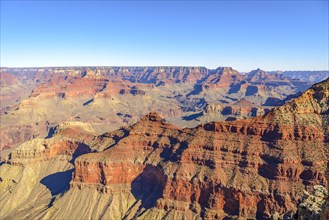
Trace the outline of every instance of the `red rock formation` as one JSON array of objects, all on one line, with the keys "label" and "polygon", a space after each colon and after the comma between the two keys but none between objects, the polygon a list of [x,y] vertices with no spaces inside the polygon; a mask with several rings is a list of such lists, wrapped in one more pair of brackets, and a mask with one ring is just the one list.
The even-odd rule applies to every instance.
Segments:
[{"label": "red rock formation", "polygon": [[224,104],[209,104],[206,106],[205,113],[207,115],[212,114],[225,116],[229,117],[240,118],[245,118],[263,115],[268,112],[269,112],[271,108],[265,108],[257,105],[243,98],[235,103],[223,105]]},{"label": "red rock formation", "polygon": [[265,70],[258,69],[256,70],[254,70],[249,73],[248,73],[247,77],[250,82],[256,82],[256,83],[260,81],[274,81],[278,79],[279,78],[275,75],[269,74],[264,71]]},{"label": "red rock formation", "polygon": [[[328,185],[325,175],[328,159],[326,152],[328,128],[329,80],[314,86],[298,98],[283,106],[274,109],[266,115],[245,120],[230,122],[212,122],[192,128],[181,129],[167,123],[156,113],[151,113],[142,118],[138,123],[97,137],[82,132],[70,127],[64,127],[51,139],[36,144],[37,148],[31,147],[33,141],[21,146],[10,154],[9,163],[22,164],[63,155],[73,156],[77,151],[84,154],[92,149],[99,152],[85,154],[75,159],[75,169],[71,187],[76,187],[83,192],[85,186],[100,188],[103,193],[112,193],[115,185],[123,186],[123,191],[130,192],[145,211],[138,213],[139,217],[146,217],[149,211],[160,210],[160,218],[170,213],[182,213],[185,218],[221,219],[228,217],[255,218],[259,219],[270,218],[278,214],[282,216],[296,211],[298,202],[302,195],[304,189],[309,190],[315,185]],[[78,150],[81,142],[88,142],[88,147]]]},{"label": "red rock formation", "polygon": [[[143,173],[150,165],[154,177],[160,185],[157,189],[161,194],[154,204],[157,209],[180,211],[195,213],[205,219],[221,219],[227,216],[239,216],[245,218],[268,218],[277,213],[282,214],[292,211],[296,211],[298,200],[301,196],[304,188],[308,189],[317,184],[327,184],[324,174],[328,158],[324,151],[324,132],[321,114],[326,114],[326,106],[321,107],[320,103],[324,102],[328,103],[328,96],[320,95],[315,87],[306,92],[303,96],[282,107],[276,109],[264,116],[242,121],[209,123],[192,129],[178,129],[164,122],[158,114],[152,113],[142,118],[140,122],[122,131],[126,134],[120,138],[115,145],[101,153],[87,154],[77,159],[75,163],[76,169],[74,176],[74,184],[100,184],[104,185],[133,183],[138,176],[145,176],[145,184],[149,184],[147,181],[150,171]],[[328,94],[328,87],[322,94]]]},{"label": "red rock formation", "polygon": [[7,160],[8,163],[17,165],[21,165],[43,161],[46,161],[55,158],[59,155],[63,155],[71,157],[74,159],[79,155],[91,152],[89,145],[95,139],[95,135],[89,132],[87,128],[83,129],[83,124],[75,122],[73,124],[69,123],[56,126],[53,133],[54,133],[52,138],[46,139],[39,138],[27,141],[11,152],[8,157]]},{"label": "red rock formation", "polygon": [[7,149],[8,149],[17,144],[19,144],[25,141],[30,140],[34,138],[40,134],[35,131],[46,130],[46,126],[45,125],[37,124],[32,124],[30,125],[22,125],[10,126],[3,128],[0,129],[0,136],[1,140],[0,145],[0,150]]},{"label": "red rock formation", "polygon": [[215,73],[210,73],[204,82],[207,88],[229,88],[231,85],[239,83],[243,80],[244,76],[240,75],[237,71],[229,67],[221,67],[223,68],[218,68],[213,72]]},{"label": "red rock formation", "polygon": [[53,79],[48,83],[44,84],[41,84],[34,89],[30,97],[47,98],[51,98],[56,96],[61,97],[67,97],[90,96],[94,96],[98,92],[102,91],[105,87],[108,80],[103,78],[94,78],[90,77],[75,77],[68,80],[67,78]]},{"label": "red rock formation", "polygon": [[107,83],[104,90],[100,93],[98,93],[96,94],[96,98],[106,98],[111,97],[117,95],[145,95],[145,91],[142,89],[139,88],[146,88],[150,89],[154,88],[154,85],[145,85],[137,83],[133,83],[125,81],[111,81]]},{"label": "red rock formation", "polygon": [[[21,148],[12,152],[9,156],[9,160],[6,161],[10,164],[19,165],[34,163],[42,161],[46,161],[55,158],[60,155],[64,155],[68,156],[73,157],[90,152],[90,148],[86,144],[73,140],[58,140],[53,143],[43,142],[37,139],[24,143]],[[32,149],[36,146],[29,146],[33,144],[43,146],[43,149]]]}]

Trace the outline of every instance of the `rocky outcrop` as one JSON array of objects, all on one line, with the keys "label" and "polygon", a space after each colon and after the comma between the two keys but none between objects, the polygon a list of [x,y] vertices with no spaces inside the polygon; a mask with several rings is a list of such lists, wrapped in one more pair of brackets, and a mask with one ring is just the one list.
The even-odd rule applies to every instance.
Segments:
[{"label": "rocky outcrop", "polygon": [[[321,216],[320,215],[321,220],[329,219],[329,184],[327,187],[327,195],[328,195],[325,202],[322,207],[322,211]],[[327,169],[326,174],[327,182],[329,182],[329,161],[327,164]]]},{"label": "rocky outcrop", "polygon": [[232,85],[239,83],[243,80],[244,77],[237,71],[230,67],[220,67],[213,71],[209,71],[209,73],[207,77],[204,82],[203,82],[207,89],[212,88],[228,88]]},{"label": "rocky outcrop", "polygon": [[306,191],[304,191],[304,194],[302,198],[302,202],[298,205],[298,210],[297,214],[298,220],[314,220],[327,219],[323,214],[321,219],[321,217],[322,211],[325,205],[326,199],[328,195],[326,188],[320,185],[316,185],[313,189],[313,193],[311,194],[310,194]]},{"label": "rocky outcrop", "polygon": [[196,83],[200,79],[204,77],[208,72],[207,68],[201,67],[114,67],[109,71],[111,75],[120,76],[124,80],[128,80],[132,82],[147,83],[152,83],[157,85],[161,85],[175,83],[181,83],[185,82],[192,83]]},{"label": "rocky outcrop", "polygon": [[[327,184],[324,174],[327,158],[324,152],[324,137],[322,128],[321,113],[327,108],[319,105],[322,101],[327,102],[327,97],[318,98],[319,94],[314,87],[298,99],[261,117],[249,120],[226,123],[209,123],[193,129],[179,129],[167,124],[155,113],[148,115],[127,130],[127,136],[123,138],[114,146],[103,152],[95,154],[87,154],[77,160],[75,164],[77,168],[73,181],[78,184],[101,184],[105,186],[113,184],[126,184],[133,181],[149,165],[155,166],[164,177],[159,177],[162,193],[162,197],[156,200],[154,207],[161,210],[178,212],[182,211],[191,216],[196,215],[206,219],[222,218],[226,216],[238,216],[248,218],[267,218],[294,212],[305,187],[309,190],[316,184]],[[307,119],[300,120],[295,117],[305,113],[309,114]],[[277,120],[287,118],[292,121]],[[122,174],[130,172],[129,177]]]},{"label": "rocky outcrop", "polygon": [[278,78],[274,75],[269,74],[263,70],[259,69],[255,69],[257,70],[254,70],[248,73],[247,76],[248,81],[253,82],[257,82],[255,83],[262,81],[272,81]]},{"label": "rocky outcrop", "polygon": [[[139,117],[152,111],[158,112],[177,126],[186,126],[191,127],[211,121],[226,120],[232,120],[261,115],[267,112],[262,106],[270,97],[274,100],[283,100],[289,95],[296,93],[297,89],[287,77],[271,75],[261,70],[254,71],[254,77],[249,77],[253,74],[242,75],[231,67],[222,67],[212,70],[202,67],[54,67],[50,68],[1,68],[2,83],[0,99],[0,112],[2,119],[1,129],[5,131],[17,126],[16,121],[20,120],[19,127],[30,127],[36,121],[42,123],[48,121],[55,125],[67,120],[78,119],[84,122],[92,123],[105,128],[99,134],[109,129],[116,130],[122,125],[129,125],[137,121]],[[42,137],[46,130],[41,126],[32,126],[32,129],[22,129],[21,134],[15,136],[20,140],[7,141],[10,137],[5,140],[7,148],[12,148],[23,140],[27,140],[36,137]],[[244,97],[256,104],[252,107],[240,105],[236,107],[231,106]],[[195,117],[200,111],[209,113],[205,118]],[[128,114],[132,116],[130,119],[118,117],[117,113]],[[267,104],[279,105],[271,100]]]},{"label": "rocky outcrop", "polygon": [[[0,149],[7,149],[11,148],[11,146],[19,144],[32,139],[40,135],[41,134],[46,134],[47,129],[47,125],[39,123],[34,123],[36,124],[25,125],[21,125],[9,126],[4,128],[0,128],[0,139],[1,137]],[[40,131],[40,134],[39,132],[35,131]]]},{"label": "rocky outcrop", "polygon": [[237,102],[236,103],[223,105],[224,104],[208,104],[205,109],[205,115],[208,116],[216,118],[216,115],[221,115],[222,118],[230,118],[241,119],[251,117],[260,116],[270,111],[271,108],[261,107],[245,99],[242,99]]},{"label": "rocky outcrop", "polygon": [[59,97],[69,97],[90,96],[94,96],[98,92],[102,91],[105,87],[108,80],[100,77],[94,77],[91,76],[87,77],[75,77],[70,79],[72,80],[64,79],[56,80],[52,79],[50,83],[38,85],[32,92],[31,97],[40,97],[44,98]]},{"label": "rocky outcrop", "polygon": [[70,157],[76,157],[79,155],[91,152],[90,148],[86,144],[73,140],[68,139],[54,140],[34,139],[35,140],[28,141],[23,144],[17,149],[16,149],[10,153],[7,160],[9,164],[18,165],[22,165],[44,161],[50,160],[55,158],[60,155],[64,155]]},{"label": "rocky outcrop", "polygon": [[[171,67],[167,66],[163,67],[159,66],[160,67],[88,67],[46,68],[29,68],[15,69],[7,68],[6,71],[26,80],[30,80],[31,79],[38,84],[58,81],[63,79],[68,80],[74,80],[76,78],[80,78],[99,79],[104,78],[116,81],[129,81],[133,83],[151,84],[158,85],[164,85],[182,83],[200,84],[203,83],[211,87],[228,88],[233,85],[242,84],[246,81],[252,83],[266,83],[274,85],[289,85],[289,75],[271,74],[259,69],[252,71],[244,76],[230,67],[220,67],[216,69],[208,69],[204,67]],[[323,77],[317,80],[313,80],[312,83],[320,81]]]},{"label": "rocky outcrop", "polygon": [[91,150],[89,146],[96,136],[93,128],[88,124],[80,122],[66,122],[50,129],[49,131],[48,138],[35,138],[31,140],[26,141],[13,150],[10,153],[5,160],[10,164],[21,165],[43,161],[47,161],[51,159],[55,158],[59,155],[64,155],[75,158],[79,155],[91,152]]},{"label": "rocky outcrop", "polygon": [[[328,159],[326,152],[327,141],[326,137],[328,117],[328,81],[315,85],[301,96],[281,107],[275,108],[265,115],[249,119],[230,122],[213,122],[200,125],[194,128],[179,128],[168,123],[158,114],[154,112],[143,117],[135,124],[96,137],[87,132],[83,136],[77,128],[66,126],[58,127],[53,137],[34,144],[37,148],[33,147],[35,140],[19,147],[8,159],[8,163],[25,165],[41,158],[54,158],[59,155],[66,155],[75,159],[73,177],[67,192],[62,192],[62,196],[54,198],[55,202],[49,203],[48,208],[38,209],[41,215],[46,215],[50,218],[74,216],[82,218],[87,216],[100,218],[104,217],[152,219],[156,218],[173,219],[195,219],[253,218],[262,219],[291,217],[297,210],[297,206],[305,191],[310,192],[319,185],[328,186],[325,175]],[[107,198],[107,203],[100,202],[101,209],[91,214],[91,207],[98,207],[93,203],[80,203],[86,195],[100,199]],[[77,150],[82,140],[90,150],[81,152]],[[69,206],[79,207],[79,213],[66,210]],[[75,151],[84,155],[74,158]],[[29,149],[35,149],[34,151],[24,152]],[[113,215],[107,210],[114,210]]]}]

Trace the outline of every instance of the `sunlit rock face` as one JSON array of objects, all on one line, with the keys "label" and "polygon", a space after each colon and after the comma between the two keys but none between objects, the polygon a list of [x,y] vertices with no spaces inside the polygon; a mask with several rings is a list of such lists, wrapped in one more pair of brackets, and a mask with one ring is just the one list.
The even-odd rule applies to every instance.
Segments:
[{"label": "sunlit rock face", "polygon": [[111,131],[134,124],[144,115],[150,112],[157,112],[169,122],[179,127],[192,127],[213,121],[230,121],[263,115],[275,106],[281,106],[289,100],[298,96],[297,92],[302,91],[310,87],[310,83],[287,77],[277,73],[271,74],[259,69],[250,72],[244,75],[230,67],[220,67],[216,69],[208,69],[204,67],[169,67],[62,67],[40,68],[0,68],[0,83],[1,87],[0,100],[0,111],[1,123],[0,127],[1,139],[0,148],[9,151],[26,141],[36,138],[45,138],[53,127],[67,121],[79,121],[91,124],[99,135],[105,132]]},{"label": "sunlit rock face", "polygon": [[[153,112],[141,117],[137,123],[100,135],[87,123],[68,123],[57,126],[47,139],[37,139],[24,143],[9,153],[1,167],[1,199],[0,205],[2,218],[36,218],[43,216],[51,219],[84,218],[167,219],[212,219],[235,218],[255,218],[259,219],[290,218],[294,216],[326,216],[326,188],[328,184],[326,177],[328,158],[328,127],[329,79],[311,87],[299,97],[280,107],[275,108],[262,116],[228,122],[214,122],[201,124],[193,128],[180,128],[167,122],[160,113]],[[313,199],[319,206],[312,204]],[[31,206],[32,201],[37,201]]]}]

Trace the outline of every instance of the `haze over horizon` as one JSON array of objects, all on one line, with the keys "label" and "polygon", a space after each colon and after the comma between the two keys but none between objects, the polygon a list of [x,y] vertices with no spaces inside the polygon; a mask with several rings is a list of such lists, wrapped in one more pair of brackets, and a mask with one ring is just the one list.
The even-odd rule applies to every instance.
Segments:
[{"label": "haze over horizon", "polygon": [[177,2],[167,1],[156,2],[142,1],[134,1],[114,2],[110,1],[94,2],[87,1],[79,2],[35,2],[31,1],[19,2],[1,1],[1,67],[89,66],[202,66],[212,69],[222,66],[229,66],[242,72],[246,72],[259,68],[266,70],[329,70],[328,39],[328,1],[294,1],[282,2],[239,1],[229,2],[223,1],[217,2],[181,1]]},{"label": "haze over horizon", "polygon": [[293,70],[289,69],[284,70],[280,69],[275,70],[269,69],[264,69],[257,67],[251,69],[246,71],[242,71],[238,70],[233,66],[218,66],[213,68],[209,68],[204,66],[196,65],[192,66],[192,65],[187,66],[179,65],[162,65],[154,66],[156,65],[144,66],[136,66],[120,65],[122,66],[114,65],[109,66],[103,65],[88,65],[84,66],[80,65],[68,65],[66,66],[0,66],[0,68],[5,68],[3,69],[10,68],[14,69],[17,68],[29,68],[33,69],[34,68],[71,68],[69,67],[76,68],[85,68],[110,67],[138,67],[136,68],[142,67],[140,68],[146,67],[144,68],[151,67],[204,67],[211,70],[214,70],[218,68],[227,67],[231,68],[238,71],[240,73],[248,73],[252,71],[259,70],[263,70],[267,72],[272,72],[279,71],[286,72],[284,71],[300,72],[298,71],[305,72],[316,72],[329,71],[329,70],[313,69],[298,70],[300,69]]}]

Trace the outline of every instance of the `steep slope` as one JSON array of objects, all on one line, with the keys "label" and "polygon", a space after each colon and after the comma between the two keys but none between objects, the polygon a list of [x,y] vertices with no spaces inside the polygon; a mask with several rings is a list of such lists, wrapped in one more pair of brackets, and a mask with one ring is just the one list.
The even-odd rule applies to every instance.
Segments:
[{"label": "steep slope", "polygon": [[68,125],[67,123],[57,127],[57,129],[54,133],[54,137],[47,139],[35,139],[28,141],[21,145],[13,152],[7,156],[7,163],[1,162],[0,171],[0,186],[1,194],[0,199],[1,219],[6,218],[19,218],[16,216],[20,214],[20,218],[42,218],[39,215],[31,217],[34,213],[39,213],[45,210],[54,200],[58,196],[69,189],[69,183],[71,179],[74,166],[73,163],[76,157],[82,154],[88,153],[92,150],[89,146],[95,136],[88,126],[80,123],[75,123]]},{"label": "steep slope", "polygon": [[[8,156],[7,163],[1,165],[1,183],[5,191],[0,198],[1,218],[25,218],[82,219],[136,218],[143,219],[200,219],[247,218],[267,219],[276,216],[287,217],[296,212],[298,202],[303,194],[303,190],[311,191],[314,185],[328,185],[325,175],[328,159],[328,133],[329,79],[323,82],[315,85],[298,98],[281,107],[275,108],[264,116],[234,122],[212,122],[192,128],[181,129],[167,123],[156,113],[149,113],[136,124],[96,137],[87,128],[71,130],[69,126],[63,126],[57,130],[52,138],[21,145]],[[29,189],[20,204],[12,202],[20,197],[25,184]],[[53,181],[63,187],[54,189]],[[32,175],[30,170],[40,170]],[[50,165],[55,168],[46,171]],[[85,146],[78,150],[80,145]]]}]

